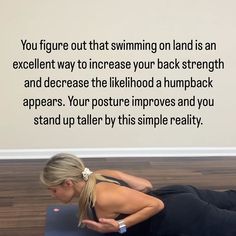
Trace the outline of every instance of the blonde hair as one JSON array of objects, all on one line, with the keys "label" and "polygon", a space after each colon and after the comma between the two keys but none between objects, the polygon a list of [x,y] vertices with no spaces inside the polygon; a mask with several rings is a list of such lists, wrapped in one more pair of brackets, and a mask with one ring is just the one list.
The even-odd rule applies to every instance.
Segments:
[{"label": "blonde hair", "polygon": [[[41,174],[40,175],[40,179],[43,184],[49,187],[57,186],[58,185],[63,184],[65,180],[72,180],[73,182],[84,181],[82,173],[84,171],[85,167],[83,163],[79,158],[74,155],[65,153],[61,153],[53,156],[46,164]],[[82,191],[79,198],[79,206],[80,206],[78,214],[79,218],[79,225],[81,225],[83,219],[89,215],[88,212],[89,208],[95,206],[96,198],[95,189],[96,181],[99,180],[109,182],[113,182],[118,183],[118,182],[108,179],[99,174],[92,173],[86,182],[85,186]]]}]

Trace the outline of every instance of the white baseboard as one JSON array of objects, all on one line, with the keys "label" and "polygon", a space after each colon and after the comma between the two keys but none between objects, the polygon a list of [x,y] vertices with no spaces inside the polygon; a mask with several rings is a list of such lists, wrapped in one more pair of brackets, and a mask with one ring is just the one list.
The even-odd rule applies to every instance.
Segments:
[{"label": "white baseboard", "polygon": [[208,148],[204,147],[192,148],[188,148],[92,148],[70,149],[0,149],[0,160],[9,159],[47,159],[56,153],[65,152],[74,154],[82,158],[101,158],[124,157],[207,157],[228,156],[232,156],[236,157],[236,147],[221,147],[217,148],[209,147]]}]

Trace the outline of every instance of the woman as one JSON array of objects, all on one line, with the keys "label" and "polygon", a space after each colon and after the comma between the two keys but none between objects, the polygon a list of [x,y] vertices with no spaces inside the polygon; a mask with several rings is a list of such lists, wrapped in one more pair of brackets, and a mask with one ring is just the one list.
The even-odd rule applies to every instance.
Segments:
[{"label": "woman", "polygon": [[152,186],[149,181],[123,173],[119,171],[109,170],[100,170],[93,172],[86,168],[79,158],[73,155],[67,154],[59,154],[52,157],[45,166],[40,176],[42,183],[46,185],[54,197],[60,201],[68,204],[73,198],[78,198],[80,207],[79,216],[79,225],[84,225],[89,228],[98,232],[105,233],[131,235],[182,236],[231,236],[236,235],[236,191],[217,192],[208,190],[199,190],[191,186],[170,186],[162,188],[158,190],[151,190]]}]

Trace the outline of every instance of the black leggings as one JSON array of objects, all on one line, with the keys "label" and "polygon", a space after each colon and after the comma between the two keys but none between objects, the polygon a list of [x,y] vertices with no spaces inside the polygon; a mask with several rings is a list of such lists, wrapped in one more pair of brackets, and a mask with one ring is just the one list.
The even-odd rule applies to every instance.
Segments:
[{"label": "black leggings", "polygon": [[236,211],[236,190],[218,191],[199,189],[189,185],[176,185],[176,186],[165,187],[161,189],[169,188],[171,187],[171,189],[179,193],[191,193],[198,197],[200,199],[221,209],[224,209]]},{"label": "black leggings", "polygon": [[165,210],[153,217],[151,225],[151,234],[159,236],[200,236],[236,236],[236,191],[231,190],[222,192],[207,190],[201,190],[191,186],[175,185],[177,186],[167,186],[151,193],[151,194],[163,200],[165,206]]}]

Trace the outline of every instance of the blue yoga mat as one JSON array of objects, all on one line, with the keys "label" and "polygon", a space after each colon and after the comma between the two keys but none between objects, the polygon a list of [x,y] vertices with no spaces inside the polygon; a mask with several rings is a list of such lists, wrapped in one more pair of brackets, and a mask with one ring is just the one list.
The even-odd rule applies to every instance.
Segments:
[{"label": "blue yoga mat", "polygon": [[104,235],[88,229],[86,228],[82,228],[82,229],[77,227],[78,223],[77,210],[78,212],[78,206],[74,205],[53,205],[48,207],[47,212],[46,225],[45,232],[45,236],[99,236]]}]

